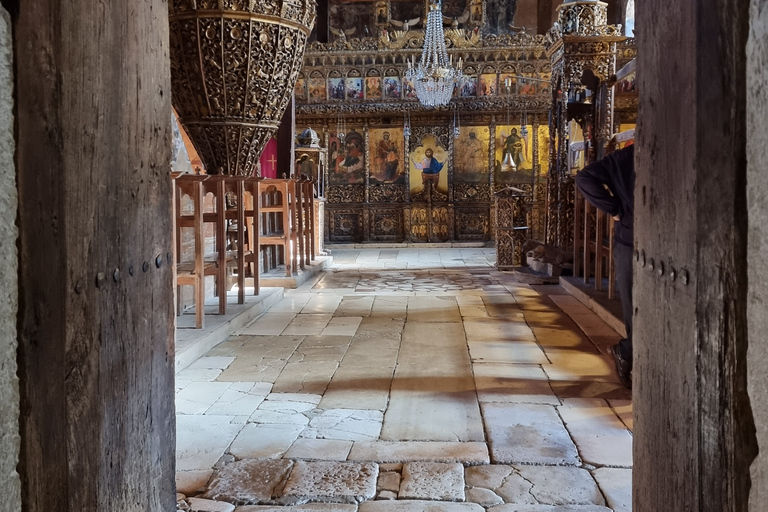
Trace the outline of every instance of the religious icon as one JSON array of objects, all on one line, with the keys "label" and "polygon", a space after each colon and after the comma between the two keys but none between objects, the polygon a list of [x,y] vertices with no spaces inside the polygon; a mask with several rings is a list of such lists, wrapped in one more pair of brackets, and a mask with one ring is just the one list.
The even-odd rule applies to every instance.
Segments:
[{"label": "religious icon", "polygon": [[508,73],[504,73],[499,76],[499,83],[498,90],[501,95],[513,95],[517,93],[517,78],[515,75]]},{"label": "religious icon", "polygon": [[304,78],[298,78],[294,88],[294,92],[297,99],[306,100],[306,83]]},{"label": "religious icon", "polygon": [[[498,139],[496,143],[496,152],[495,159],[502,163],[497,170],[496,179],[497,183],[530,183],[532,178],[533,164],[532,156],[533,146],[533,137],[529,135],[532,131],[532,126],[503,126],[497,127]],[[510,160],[515,165],[507,164]]]},{"label": "religious icon", "polygon": [[401,85],[399,77],[385,77],[383,85],[383,96],[386,98],[397,99],[401,99]]},{"label": "religious icon", "polygon": [[405,99],[416,99],[417,96],[414,85],[409,79],[403,77],[402,81],[403,85],[403,95]]},{"label": "religious icon", "polygon": [[536,93],[534,82],[524,79],[526,78],[521,78],[518,82],[518,94],[523,95],[535,95]]},{"label": "religious icon", "polygon": [[296,175],[304,175],[316,179],[317,177],[316,169],[317,169],[316,163],[312,160],[308,154],[305,153],[300,155],[299,159],[297,159],[295,163],[295,167],[294,171]]},{"label": "religious icon", "polygon": [[380,99],[382,96],[381,81],[381,77],[367,77],[365,80],[365,97],[368,99]]},{"label": "religious icon", "polygon": [[404,171],[401,167],[401,149],[403,138],[403,128],[393,128],[391,129],[373,129],[369,131],[370,149],[370,154],[373,159],[371,166],[371,183],[403,183],[405,179],[405,175]]},{"label": "religious icon", "polygon": [[309,87],[309,94],[310,100],[315,101],[323,101],[327,100],[327,84],[325,78],[318,78],[314,77],[309,79],[308,85]]},{"label": "religious icon", "polygon": [[467,182],[476,182],[487,181],[489,176],[488,169],[488,150],[490,138],[490,131],[488,127],[462,126],[455,144],[455,152],[454,167],[456,180]]},{"label": "religious icon", "polygon": [[481,74],[479,78],[477,89],[477,96],[486,96],[495,95],[497,91],[497,74]]},{"label": "religious icon", "polygon": [[410,184],[412,193],[417,193],[425,189],[427,183],[431,183],[433,188],[445,194],[448,189],[447,171],[443,171],[449,158],[448,152],[441,146],[433,135],[428,135],[422,140],[422,145],[411,152],[410,171]]},{"label": "religious icon", "polygon": [[346,78],[345,82],[346,94],[346,99],[364,99],[363,84],[363,78]]},{"label": "religious icon", "polygon": [[328,80],[329,99],[341,100],[345,99],[345,80],[342,78],[332,78]]},{"label": "religious icon", "polygon": [[376,4],[376,23],[380,25],[387,24],[388,20],[387,11],[387,5],[386,1],[377,1]]},{"label": "religious icon", "polygon": [[363,135],[353,129],[347,133],[343,142],[339,140],[335,133],[329,137],[329,184],[334,185],[357,184],[365,182],[365,157]]},{"label": "religious icon", "polygon": [[478,80],[476,76],[469,76],[464,82],[461,89],[460,94],[461,97],[473,97],[477,95],[477,80]]}]

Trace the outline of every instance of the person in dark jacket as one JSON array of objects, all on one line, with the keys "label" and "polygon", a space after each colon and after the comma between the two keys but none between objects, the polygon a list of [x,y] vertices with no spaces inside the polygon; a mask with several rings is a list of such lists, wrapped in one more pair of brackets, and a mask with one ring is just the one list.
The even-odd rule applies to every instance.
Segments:
[{"label": "person in dark jacket", "polygon": [[598,209],[614,218],[615,222],[614,237],[614,254],[616,274],[616,281],[621,301],[626,333],[626,337],[617,344],[611,348],[619,377],[624,385],[631,388],[631,377],[633,356],[632,347],[632,318],[633,314],[632,297],[632,256],[634,245],[633,227],[634,213],[634,189],[636,176],[634,166],[634,145],[629,146],[611,153],[601,160],[592,163],[577,173],[575,180],[576,186],[585,198]]}]

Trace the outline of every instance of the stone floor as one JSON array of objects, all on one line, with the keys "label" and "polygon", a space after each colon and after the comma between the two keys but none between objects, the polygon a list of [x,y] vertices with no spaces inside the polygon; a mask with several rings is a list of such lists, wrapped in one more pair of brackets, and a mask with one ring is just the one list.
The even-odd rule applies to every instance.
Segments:
[{"label": "stone floor", "polygon": [[334,250],[332,267],[286,295],[284,299],[250,325],[177,374],[177,482],[181,509],[194,511],[343,512],[625,512],[631,510],[632,410],[629,392],[617,381],[608,348],[620,337],[588,309],[558,286],[531,286],[515,282],[511,275],[494,270],[493,248]]}]

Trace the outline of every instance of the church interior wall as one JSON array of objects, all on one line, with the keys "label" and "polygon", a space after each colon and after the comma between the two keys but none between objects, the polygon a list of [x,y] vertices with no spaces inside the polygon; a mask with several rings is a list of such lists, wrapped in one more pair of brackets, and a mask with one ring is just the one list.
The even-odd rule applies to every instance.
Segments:
[{"label": "church interior wall", "polygon": [[17,348],[16,323],[18,304],[18,278],[17,229],[15,224],[18,200],[15,176],[13,125],[13,77],[11,19],[7,11],[0,6],[0,290],[2,294],[0,301],[0,495],[4,496],[0,509],[7,511],[21,511],[20,479],[16,469],[20,447],[19,424],[19,409],[20,399],[17,373],[16,352]]},{"label": "church interior wall", "polygon": [[764,0],[751,0],[750,37],[747,50],[747,179],[749,223],[748,267],[749,281],[748,304],[749,340],[748,365],[748,386],[751,405],[756,427],[759,452],[751,468],[752,487],[750,497],[749,510],[754,512],[768,510],[768,423],[768,375],[765,371],[765,362],[768,358],[768,319],[765,314],[768,303],[768,269],[765,264],[765,255],[768,251],[768,167],[765,149],[768,145],[768,45],[768,7]]},{"label": "church interior wall", "polygon": [[538,0],[518,0],[516,13],[512,23],[516,27],[525,28],[527,33],[536,33],[538,24]]}]

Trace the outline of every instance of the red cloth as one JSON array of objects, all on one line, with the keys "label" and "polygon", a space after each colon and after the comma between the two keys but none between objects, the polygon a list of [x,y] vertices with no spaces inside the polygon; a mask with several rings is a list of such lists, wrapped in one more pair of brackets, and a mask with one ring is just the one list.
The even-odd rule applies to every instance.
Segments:
[{"label": "red cloth", "polygon": [[277,178],[277,141],[273,136],[269,141],[265,147],[260,158],[261,168],[261,176],[265,178]]}]

